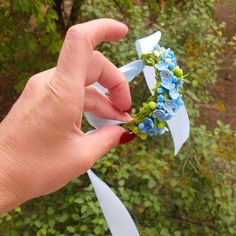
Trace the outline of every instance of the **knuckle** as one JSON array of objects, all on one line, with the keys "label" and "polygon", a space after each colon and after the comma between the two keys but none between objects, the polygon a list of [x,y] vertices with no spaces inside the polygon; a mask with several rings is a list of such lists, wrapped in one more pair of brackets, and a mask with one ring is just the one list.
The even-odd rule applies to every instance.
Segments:
[{"label": "knuckle", "polygon": [[100,52],[96,50],[92,53],[94,53],[94,58],[95,56],[96,60],[100,60],[104,61],[105,59],[104,55]]},{"label": "knuckle", "polygon": [[68,30],[66,36],[67,39],[72,39],[70,38],[82,41],[89,41],[88,34],[87,30],[82,26],[80,25],[73,25],[75,26],[71,26]]},{"label": "knuckle", "polygon": [[38,79],[37,75],[35,75],[31,77],[27,82],[24,89],[21,97],[24,98],[29,98],[34,92],[37,89],[38,85]]},{"label": "knuckle", "polygon": [[77,25],[75,25],[70,27],[67,32],[66,36],[66,40],[73,41],[75,41],[83,47],[90,48],[91,52],[93,48],[93,43],[91,42],[89,38],[89,34],[88,29],[87,29],[81,24]]},{"label": "knuckle", "polygon": [[31,88],[37,85],[38,81],[38,79],[37,75],[34,75],[31,77],[30,78],[27,82],[26,85],[27,87],[31,87]]}]

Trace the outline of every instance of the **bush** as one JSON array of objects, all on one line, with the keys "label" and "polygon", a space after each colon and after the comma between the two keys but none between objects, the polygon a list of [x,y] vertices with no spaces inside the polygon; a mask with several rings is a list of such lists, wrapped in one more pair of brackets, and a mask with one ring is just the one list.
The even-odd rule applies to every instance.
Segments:
[{"label": "bush", "polygon": [[[211,99],[208,90],[217,81],[217,70],[220,62],[219,58],[225,38],[220,37],[222,26],[216,24],[213,18],[213,0],[192,1],[160,1],[161,5],[151,0],[143,2],[125,1],[86,0],[81,4],[78,18],[79,22],[102,17],[111,17],[117,19],[121,19],[132,28],[126,38],[116,43],[100,45],[100,50],[118,66],[123,65],[137,58],[133,42],[138,38],[152,33],[157,30],[161,30],[163,35],[160,43],[166,47],[171,47],[176,53],[182,67],[191,74],[185,84],[184,98],[191,120],[191,137],[178,156],[174,158],[172,142],[169,134],[158,140],[154,138],[144,143],[137,139],[128,145],[113,150],[94,166],[94,171],[109,184],[127,207],[139,229],[141,235],[181,236],[198,235],[216,235],[227,236],[236,234],[236,223],[235,214],[236,210],[235,185],[235,157],[236,137],[229,127],[218,120],[216,129],[211,130],[206,127],[199,118],[199,104],[206,103]],[[28,202],[2,217],[0,229],[6,235],[38,235],[71,235],[75,236],[84,235],[109,235],[108,229],[91,186],[86,175],[73,181],[64,188],[56,193]],[[50,42],[56,42],[55,50],[46,49],[51,63],[55,63],[54,56],[58,50],[58,36],[55,26],[46,34],[47,25],[53,25],[52,21],[46,22],[42,18],[43,26],[39,30],[38,34],[51,38]],[[141,76],[131,85],[134,103],[134,111],[142,103],[142,99],[148,92]],[[43,57],[40,51],[49,44],[46,41],[36,47],[36,52],[29,49],[33,58],[39,53],[39,59]],[[32,66],[36,69],[44,68],[46,64],[42,61]],[[51,1],[36,1],[43,5],[47,4],[51,13]],[[32,15],[41,13],[32,11],[27,8],[28,15]],[[7,61],[4,68],[12,68],[11,63]],[[15,64],[18,74],[22,72],[21,67]],[[28,37],[32,37],[33,33],[23,32]],[[21,12],[15,0],[14,8]],[[10,60],[13,53],[8,54]],[[83,129],[89,129],[86,124]],[[55,15],[52,10],[53,20]]]}]

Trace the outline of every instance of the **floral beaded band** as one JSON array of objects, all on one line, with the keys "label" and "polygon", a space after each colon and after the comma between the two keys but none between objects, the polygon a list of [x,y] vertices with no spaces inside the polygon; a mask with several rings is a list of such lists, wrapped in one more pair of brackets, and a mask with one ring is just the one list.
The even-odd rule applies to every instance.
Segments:
[{"label": "floral beaded band", "polygon": [[142,139],[145,139],[149,136],[159,135],[163,135],[168,129],[166,126],[166,121],[171,119],[175,114],[179,107],[183,105],[182,94],[180,93],[183,85],[184,79],[187,75],[183,75],[183,71],[178,67],[174,52],[169,49],[165,49],[164,47],[161,47],[157,44],[150,53],[140,55],[146,66],[150,66],[154,67],[155,73],[156,85],[153,89],[154,94],[148,98],[146,103],[143,103],[143,105],[132,121],[123,125],[124,127],[128,129],[134,133]]}]

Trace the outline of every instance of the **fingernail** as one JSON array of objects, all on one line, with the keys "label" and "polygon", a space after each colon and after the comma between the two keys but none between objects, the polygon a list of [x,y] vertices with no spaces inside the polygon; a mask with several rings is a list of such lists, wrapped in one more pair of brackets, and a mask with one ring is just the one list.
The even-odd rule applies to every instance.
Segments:
[{"label": "fingernail", "polygon": [[136,136],[133,132],[127,131],[128,132],[124,132],[121,136],[120,139],[119,144],[125,144],[133,140]]}]

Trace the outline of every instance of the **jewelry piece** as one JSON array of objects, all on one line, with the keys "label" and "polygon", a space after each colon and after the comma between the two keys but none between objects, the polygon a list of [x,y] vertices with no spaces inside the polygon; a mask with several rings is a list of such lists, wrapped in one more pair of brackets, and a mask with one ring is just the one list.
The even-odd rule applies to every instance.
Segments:
[{"label": "jewelry piece", "polygon": [[159,135],[163,135],[168,129],[166,126],[166,121],[171,119],[175,114],[179,107],[183,105],[182,95],[181,92],[184,79],[187,75],[183,75],[183,70],[178,67],[174,52],[169,49],[166,49],[158,44],[153,47],[153,49],[151,52],[146,54],[142,54],[140,58],[143,59],[145,66],[152,66],[155,71],[156,86],[152,89],[154,94],[150,96],[140,109],[138,113],[134,115],[134,119],[130,122],[122,125],[122,126],[131,131],[141,138],[141,139],[145,139],[149,136]]}]

